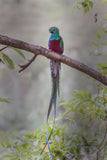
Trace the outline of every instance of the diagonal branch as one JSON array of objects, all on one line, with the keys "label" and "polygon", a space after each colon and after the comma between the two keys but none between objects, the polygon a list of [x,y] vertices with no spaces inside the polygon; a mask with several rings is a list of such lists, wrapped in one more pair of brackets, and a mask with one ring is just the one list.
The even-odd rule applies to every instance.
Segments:
[{"label": "diagonal branch", "polygon": [[[9,47],[7,45],[3,47],[0,49],[0,52],[5,49]],[[0,58],[0,62],[2,62],[4,64],[3,60]]]},{"label": "diagonal branch", "polygon": [[2,48],[0,50],[1,51],[9,47],[8,46],[7,44],[6,46],[5,46]]},{"label": "diagonal branch", "polygon": [[19,65],[19,66],[21,69],[20,68],[19,73],[26,69],[27,68],[28,68],[31,63],[36,59],[37,55],[35,54],[32,58],[32,59],[28,61],[29,62],[23,65]]},{"label": "diagonal branch", "polygon": [[104,76],[99,72],[78,61],[64,55],[60,55],[54,52],[40,46],[32,45],[34,44],[27,43],[23,41],[10,38],[6,36],[0,35],[0,42],[1,44],[10,46],[21,49],[27,51],[31,52],[36,55],[41,55],[47,57],[47,58],[56,60],[61,62],[65,64],[82,72],[92,77],[98,81],[106,85],[107,85],[107,77]]}]

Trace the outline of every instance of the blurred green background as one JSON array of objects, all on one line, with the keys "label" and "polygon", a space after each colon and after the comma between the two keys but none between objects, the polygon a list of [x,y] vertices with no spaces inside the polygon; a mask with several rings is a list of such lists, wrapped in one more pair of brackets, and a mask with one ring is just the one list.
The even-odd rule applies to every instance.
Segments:
[{"label": "blurred green background", "polygon": [[[93,9],[90,9],[89,13],[85,15],[82,9],[78,9],[74,10],[74,7],[79,0],[14,0],[0,0],[0,34],[9,36],[13,38],[22,40],[33,44],[42,46],[47,48],[48,44],[49,34],[48,30],[50,26],[55,26],[59,28],[61,36],[63,37],[64,43],[64,54],[72,58],[80,61],[96,69],[97,68],[96,64],[102,60],[107,60],[102,57],[97,56],[98,53],[105,53],[107,47],[97,47],[92,45],[92,41],[98,41],[97,34],[99,30],[94,22],[94,16],[97,11],[98,13],[98,24],[105,27],[107,25],[103,19],[105,13],[107,9],[106,5],[101,5],[99,1],[95,0]],[[10,104],[0,103],[0,141],[3,141],[8,138],[9,135],[17,134],[23,134],[27,130],[31,130],[33,131],[44,123],[45,123],[51,92],[51,86],[50,67],[49,59],[44,58],[46,57],[39,56],[33,64],[26,70],[19,74],[18,71],[18,64],[22,64],[26,63],[28,59],[32,58],[32,54],[27,52],[22,51],[26,57],[26,62],[15,52],[11,49],[7,49],[3,52],[8,54],[13,60],[16,65],[15,70],[10,70],[4,65],[0,63],[0,97],[4,97],[8,98],[11,102]],[[91,91],[96,94],[97,90],[98,82],[93,81],[93,79],[78,71],[67,66],[62,64],[61,76],[60,85],[61,95],[58,101],[59,103],[70,99],[71,95],[71,91],[81,89]],[[61,115],[61,113],[65,111],[60,109],[62,108],[58,108],[57,115]],[[107,39],[103,35],[103,40]],[[94,55],[90,55],[90,53],[94,53]],[[2,49],[2,44],[0,46]]]}]

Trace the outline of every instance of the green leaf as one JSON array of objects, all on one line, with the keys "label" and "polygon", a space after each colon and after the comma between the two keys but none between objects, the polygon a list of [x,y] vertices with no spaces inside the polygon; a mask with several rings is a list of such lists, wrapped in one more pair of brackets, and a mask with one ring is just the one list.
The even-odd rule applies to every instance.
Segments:
[{"label": "green leaf", "polygon": [[102,2],[102,4],[107,4],[107,1],[103,1],[105,2]]},{"label": "green leaf", "polygon": [[97,34],[97,36],[100,40],[101,38],[101,34]]},{"label": "green leaf", "polygon": [[107,43],[106,42],[102,42],[101,45],[107,45]]},{"label": "green leaf", "polygon": [[101,32],[104,32],[105,30],[104,26],[101,30]]},{"label": "green leaf", "polygon": [[105,62],[106,63],[101,62],[98,64],[97,65],[103,69],[107,69],[107,63]]},{"label": "green leaf", "polygon": [[1,145],[4,149],[5,146],[5,143],[2,142]]},{"label": "green leaf", "polygon": [[50,131],[52,130],[50,126],[48,124],[47,128],[48,132],[52,132]]},{"label": "green leaf", "polygon": [[95,46],[99,46],[99,44],[93,41],[92,44]]},{"label": "green leaf", "polygon": [[81,93],[82,97],[86,97],[87,94],[86,91],[81,91]]},{"label": "green leaf", "polygon": [[41,152],[39,151],[34,151],[33,154],[41,154]]},{"label": "green leaf", "polygon": [[17,145],[18,143],[18,141],[17,141],[13,144]]},{"label": "green leaf", "polygon": [[36,129],[35,132],[35,138],[37,135],[38,131]]},{"label": "green leaf", "polygon": [[67,103],[61,103],[60,102],[59,107],[64,106],[68,107],[66,108],[72,108],[70,107],[72,106]]},{"label": "green leaf", "polygon": [[88,1],[90,7],[93,8],[93,2],[92,1]]},{"label": "green leaf", "polygon": [[11,147],[11,142],[10,144],[9,139],[7,139],[6,142],[6,147],[9,148]]},{"label": "green leaf", "polygon": [[85,14],[89,11],[89,7],[88,4],[85,8],[84,6],[84,14]]},{"label": "green leaf", "polygon": [[8,68],[13,69],[14,69],[14,64],[12,60],[13,59],[9,59],[11,58],[7,55],[3,53],[2,52],[2,56],[4,61],[8,66]]},{"label": "green leaf", "polygon": [[2,52],[0,50],[0,58],[2,58]]},{"label": "green leaf", "polygon": [[81,138],[83,142],[84,145],[87,145],[88,143],[86,137],[82,135]]},{"label": "green leaf", "polygon": [[9,103],[11,102],[9,101],[8,100],[4,98],[0,98],[0,102],[4,102]]},{"label": "green leaf", "polygon": [[81,5],[85,3],[83,2],[78,2],[78,4],[82,4]]},{"label": "green leaf", "polygon": [[29,130],[28,131],[28,136],[30,136],[30,134],[31,134]]},{"label": "green leaf", "polygon": [[101,116],[104,118],[106,114],[105,115],[105,110],[104,106],[102,106],[100,112],[101,112]]},{"label": "green leaf", "polygon": [[73,140],[72,138],[71,143],[78,144],[78,140],[74,139]]},{"label": "green leaf", "polygon": [[23,146],[23,148],[27,148],[29,145],[29,143],[25,143],[21,146]]},{"label": "green leaf", "polygon": [[59,136],[60,134],[60,129],[59,127],[56,131],[56,135]]},{"label": "green leaf", "polygon": [[68,113],[72,112],[72,109],[69,110],[62,115],[62,118],[66,116]]},{"label": "green leaf", "polygon": [[23,58],[25,59],[25,57],[21,50],[17,48],[11,47],[12,48]]},{"label": "green leaf", "polygon": [[12,156],[8,154],[7,155],[3,155],[4,158],[10,158]]},{"label": "green leaf", "polygon": [[62,129],[62,133],[64,133],[64,132],[66,128],[66,127],[65,125]]},{"label": "green leaf", "polygon": [[102,28],[97,24],[96,25],[98,28]]},{"label": "green leaf", "polygon": [[77,116],[78,115],[75,115],[71,118],[70,123],[72,123]]},{"label": "green leaf", "polygon": [[91,93],[90,91],[88,94],[88,98],[92,99],[90,98],[92,98]]},{"label": "green leaf", "polygon": [[97,53],[96,57],[97,56],[100,56],[104,54],[100,53]]}]

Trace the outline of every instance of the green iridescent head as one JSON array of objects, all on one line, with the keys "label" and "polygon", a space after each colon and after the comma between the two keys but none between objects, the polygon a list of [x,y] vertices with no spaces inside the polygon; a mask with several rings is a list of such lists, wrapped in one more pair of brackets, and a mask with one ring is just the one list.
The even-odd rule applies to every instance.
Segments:
[{"label": "green iridescent head", "polygon": [[49,30],[50,33],[55,34],[59,34],[59,29],[56,27],[51,27]]}]

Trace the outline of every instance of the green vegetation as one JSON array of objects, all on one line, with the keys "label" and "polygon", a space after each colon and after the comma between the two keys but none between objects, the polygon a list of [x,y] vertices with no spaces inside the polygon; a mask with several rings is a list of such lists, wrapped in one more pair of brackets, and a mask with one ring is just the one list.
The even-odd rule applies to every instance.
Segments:
[{"label": "green vegetation", "polygon": [[[98,94],[93,96],[91,93],[87,93],[86,91],[77,91],[72,93],[72,97],[71,100],[66,103],[60,104],[60,107],[65,106],[67,109],[66,113],[62,116],[62,121],[68,120],[67,124],[55,126],[50,141],[50,145],[53,155],[56,159],[70,159],[74,158],[77,160],[79,160],[83,158],[83,156],[89,157],[92,159],[96,159],[97,155],[98,156],[100,160],[101,158],[106,159],[107,153],[106,146],[107,140],[106,142],[107,126],[107,88],[103,87],[102,85],[99,89],[99,93]],[[6,158],[6,157],[12,160],[18,159],[23,160],[29,159],[36,160],[38,159],[38,157],[42,160],[46,159],[50,159],[50,154],[47,146],[43,154],[40,157],[40,154],[46,142],[46,129],[45,124],[40,130],[36,130],[35,133],[30,133],[30,131],[28,131],[28,133],[22,137],[18,137],[12,143],[8,141],[7,139],[5,143],[1,143],[2,147],[3,147],[5,152],[9,151],[8,152],[8,154],[3,156]],[[51,128],[52,130],[51,125],[47,127],[50,134]],[[75,129],[74,126],[74,121],[75,123]],[[51,120],[50,123],[51,124]]]},{"label": "green vegetation", "polygon": [[77,4],[77,8],[81,9],[80,8],[82,7],[84,11],[84,15],[85,14],[91,9],[89,8],[93,8],[93,2],[89,0],[85,0],[85,1],[78,2]]},{"label": "green vegetation", "polygon": [[[84,91],[75,91],[71,93],[71,99],[65,103],[61,103],[59,107],[66,107],[66,112],[62,115],[61,119],[64,123],[63,124],[57,123],[53,131],[50,141],[50,146],[52,153],[56,160],[69,160],[73,159],[78,160],[83,160],[84,157],[91,160],[102,160],[100,159],[107,160],[107,87],[101,84],[98,88],[98,93],[94,94],[90,92]],[[24,136],[20,137],[16,137],[12,140],[7,139],[5,143],[1,143],[1,147],[2,157],[8,160],[39,160],[50,160],[50,154],[46,146],[45,150],[41,156],[40,154],[46,142],[46,128],[45,124],[39,129],[32,133],[29,130]],[[83,8],[85,15],[93,7],[94,3],[89,0],[85,0],[77,3],[78,8]],[[4,63],[5,62],[10,69],[14,69],[14,64],[11,58],[7,55],[1,52],[0,53],[0,57]],[[91,43],[96,47],[100,45],[107,45],[107,42],[102,42],[102,38],[102,34],[107,32],[104,27],[103,30],[100,26],[96,25],[101,31],[96,35],[101,42],[97,43],[96,41]],[[98,64],[98,69],[103,75],[107,76],[107,63],[102,62]],[[13,48],[18,53],[25,59],[24,55],[19,49]],[[52,128],[50,124],[54,121],[50,120],[49,123],[50,125],[47,127],[49,134]],[[7,99],[0,98],[0,101],[10,103]],[[106,4],[107,1],[103,1],[102,4]],[[102,56],[102,53],[98,55]]]}]

